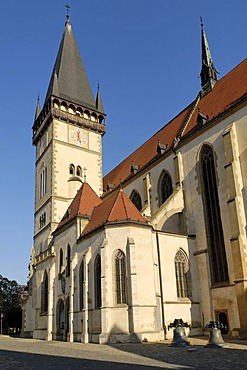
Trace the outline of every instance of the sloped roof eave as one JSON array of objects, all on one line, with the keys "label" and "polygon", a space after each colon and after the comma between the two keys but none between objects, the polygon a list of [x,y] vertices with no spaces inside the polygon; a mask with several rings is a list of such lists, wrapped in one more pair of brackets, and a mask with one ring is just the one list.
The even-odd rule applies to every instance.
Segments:
[{"label": "sloped roof eave", "polygon": [[101,232],[99,231],[108,227],[116,227],[122,225],[128,225],[132,224],[136,226],[137,225],[144,227],[147,227],[153,229],[153,226],[150,224],[146,222],[135,220],[121,220],[119,221],[107,221],[106,223],[102,224],[91,230],[90,230],[84,234],[83,235],[83,231],[81,235],[77,240],[77,244],[78,243],[84,239],[85,237],[85,239],[98,232]]}]

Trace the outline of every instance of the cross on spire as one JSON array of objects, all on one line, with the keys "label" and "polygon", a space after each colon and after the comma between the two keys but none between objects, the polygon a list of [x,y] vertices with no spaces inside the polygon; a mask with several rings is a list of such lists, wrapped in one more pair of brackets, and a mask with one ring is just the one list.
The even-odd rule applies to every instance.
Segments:
[{"label": "cross on spire", "polygon": [[86,182],[86,176],[87,168],[85,167],[83,168],[84,172],[84,182]]},{"label": "cross on spire", "polygon": [[66,17],[68,21],[69,17],[70,5],[68,3],[65,5],[66,9],[66,14],[67,12]]}]

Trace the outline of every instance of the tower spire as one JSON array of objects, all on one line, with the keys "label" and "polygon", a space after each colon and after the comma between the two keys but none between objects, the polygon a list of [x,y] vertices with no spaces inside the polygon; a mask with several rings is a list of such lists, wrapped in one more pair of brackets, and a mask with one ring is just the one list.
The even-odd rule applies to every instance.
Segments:
[{"label": "tower spire", "polygon": [[36,108],[35,115],[35,121],[37,119],[41,111],[40,100],[39,93],[38,96]]},{"label": "tower spire", "polygon": [[67,18],[63,35],[58,52],[55,64],[50,81],[45,101],[45,104],[52,95],[69,101],[73,103],[78,104],[90,109],[96,109],[95,102],[89,81],[86,72],[72,29],[69,19],[69,5],[66,5],[67,11]]},{"label": "tower spire", "polygon": [[102,100],[100,90],[100,86],[98,81],[97,93],[96,100],[96,108],[99,112],[104,113],[104,109]]},{"label": "tower spire", "polygon": [[202,66],[200,75],[201,79],[201,84],[202,88],[201,93],[202,98],[204,96],[212,90],[214,86],[217,81],[217,73],[218,73],[215,68],[212,59],[211,54],[205,32],[202,20],[202,17],[200,17],[201,25],[201,36],[202,58]]}]

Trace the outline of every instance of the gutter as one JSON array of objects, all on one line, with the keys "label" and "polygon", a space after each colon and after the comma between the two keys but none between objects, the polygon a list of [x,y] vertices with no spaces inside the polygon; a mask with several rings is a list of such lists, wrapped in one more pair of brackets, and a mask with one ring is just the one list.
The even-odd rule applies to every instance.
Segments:
[{"label": "gutter", "polygon": [[165,317],[164,306],[163,301],[164,303],[163,294],[162,276],[161,265],[160,252],[159,239],[158,232],[156,232],[157,251],[158,261],[159,280],[160,286],[160,293],[161,307],[162,323],[162,327],[164,331],[164,340],[166,340],[166,336],[167,332],[165,322]]}]

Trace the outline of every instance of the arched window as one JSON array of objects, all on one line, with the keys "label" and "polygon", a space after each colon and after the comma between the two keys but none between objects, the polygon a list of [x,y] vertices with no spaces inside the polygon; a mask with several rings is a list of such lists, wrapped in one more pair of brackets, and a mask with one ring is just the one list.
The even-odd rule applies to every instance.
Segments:
[{"label": "arched window", "polygon": [[180,298],[184,298],[186,297],[191,298],[191,280],[189,266],[188,259],[186,253],[181,249],[176,253],[175,258],[175,272],[176,276],[177,296]]},{"label": "arched window", "polygon": [[120,250],[118,250],[115,255],[115,279],[116,299],[116,303],[118,304],[122,304],[127,302],[126,297],[126,271],[125,254]]},{"label": "arched window", "polygon": [[71,249],[69,244],[67,247],[67,261],[66,272],[66,276],[70,276],[71,264]]},{"label": "arched window", "polygon": [[82,170],[80,166],[77,166],[76,173],[76,175],[81,177],[82,175]]},{"label": "arched window", "polygon": [[63,251],[64,250],[60,249],[59,264],[59,273],[61,274],[62,273],[63,263]]},{"label": "arched window", "polygon": [[95,258],[94,272],[94,276],[95,294],[95,308],[100,308],[101,306],[101,260],[100,255],[97,255],[96,260]]},{"label": "arched window", "polygon": [[172,187],[172,181],[170,175],[166,172],[164,170],[160,177],[159,182],[158,188],[159,206],[161,206],[169,197],[172,193],[173,192]]},{"label": "arched window", "polygon": [[41,314],[47,314],[48,308],[48,275],[46,271],[44,273],[43,279],[41,285]]},{"label": "arched window", "polygon": [[208,145],[204,145],[201,151],[200,159],[202,190],[202,195],[204,210],[206,229],[210,264],[211,278],[213,286],[215,284],[229,281],[228,272],[222,225],[220,211],[216,177],[213,153],[212,148]]},{"label": "arched window", "polygon": [[69,169],[69,173],[70,175],[74,175],[75,173],[75,166],[72,164],[70,164]]},{"label": "arched window", "polygon": [[141,197],[137,191],[133,190],[130,196],[130,199],[132,202],[136,207],[140,212],[142,208],[142,202]]},{"label": "arched window", "polygon": [[40,174],[40,200],[47,192],[47,167],[43,167]]},{"label": "arched window", "polygon": [[80,306],[80,310],[83,310],[84,308],[84,259],[81,263],[79,273],[79,298]]}]

